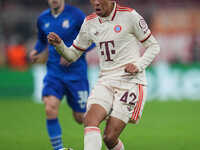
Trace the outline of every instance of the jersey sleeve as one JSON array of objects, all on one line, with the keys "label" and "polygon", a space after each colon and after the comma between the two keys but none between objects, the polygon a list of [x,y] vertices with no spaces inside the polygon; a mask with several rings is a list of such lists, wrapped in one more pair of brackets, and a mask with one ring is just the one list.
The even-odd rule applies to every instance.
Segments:
[{"label": "jersey sleeve", "polygon": [[134,12],[133,10],[131,19],[132,31],[133,33],[136,37],[142,44],[146,49],[144,53],[135,64],[139,70],[139,72],[141,72],[145,70],[152,62],[156,56],[157,56],[160,51],[160,48],[158,43],[154,37],[152,35],[151,37],[151,32],[143,17],[139,15],[135,10]]},{"label": "jersey sleeve", "polygon": [[78,35],[74,41],[73,44],[74,47],[79,50],[84,51],[89,48],[92,43],[92,40],[90,39],[89,34],[87,30],[88,28],[88,23],[87,25],[86,21],[85,19],[81,27],[80,31]]},{"label": "jersey sleeve", "polygon": [[45,33],[42,31],[41,26],[41,22],[39,18],[37,21],[37,31],[38,29],[37,41],[35,45],[34,49],[38,51],[39,54],[41,52],[46,48],[47,44],[47,39]]},{"label": "jersey sleeve", "polygon": [[133,33],[139,41],[143,43],[144,42],[151,36],[151,32],[150,29],[149,29],[147,24],[143,17],[140,15],[135,11],[135,10],[131,12],[130,20],[132,28],[132,31]]}]

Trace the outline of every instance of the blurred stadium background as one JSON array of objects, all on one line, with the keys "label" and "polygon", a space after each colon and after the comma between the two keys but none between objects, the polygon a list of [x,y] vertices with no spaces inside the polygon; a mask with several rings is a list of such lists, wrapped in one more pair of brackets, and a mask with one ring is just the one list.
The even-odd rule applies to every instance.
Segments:
[{"label": "blurred stadium background", "polygon": [[[143,15],[160,44],[161,48],[161,52],[147,72],[149,85],[148,94],[148,101],[145,107],[142,121],[137,126],[129,125],[121,137],[125,144],[127,149],[154,150],[188,150],[199,149],[200,145],[200,116],[200,48],[200,0],[121,0],[120,3],[136,9],[139,13]],[[36,40],[36,18],[47,6],[47,0],[0,0],[0,112],[1,116],[0,127],[0,150],[14,149],[15,150],[51,150],[50,144],[47,139],[47,135],[45,125],[45,117],[43,105],[40,105],[40,91],[42,87],[42,78],[45,73],[45,69],[44,65],[45,59],[45,53],[41,60],[40,64],[35,65],[31,65],[27,57],[27,55],[32,48]],[[83,149],[83,127],[76,125],[71,116],[71,111],[65,104],[61,106],[60,114],[61,124],[64,126],[63,131],[65,145],[72,146],[75,150],[79,150]],[[90,51],[87,56],[89,68],[89,77],[91,88],[96,80],[98,72],[98,60],[95,51]],[[88,0],[67,0],[65,1],[80,8],[87,14],[91,14],[92,10]]]}]

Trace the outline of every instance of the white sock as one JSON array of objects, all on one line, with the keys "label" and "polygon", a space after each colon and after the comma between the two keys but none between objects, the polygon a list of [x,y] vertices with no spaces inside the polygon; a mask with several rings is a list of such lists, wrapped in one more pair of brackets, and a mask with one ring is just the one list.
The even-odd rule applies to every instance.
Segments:
[{"label": "white sock", "polygon": [[86,127],[84,130],[84,150],[101,150],[102,144],[102,139],[100,131],[101,130],[97,127],[93,127],[89,126],[91,127]]},{"label": "white sock", "polygon": [[110,150],[125,150],[124,147],[124,146],[121,140],[119,138],[119,141],[117,145],[112,149],[107,149]]}]

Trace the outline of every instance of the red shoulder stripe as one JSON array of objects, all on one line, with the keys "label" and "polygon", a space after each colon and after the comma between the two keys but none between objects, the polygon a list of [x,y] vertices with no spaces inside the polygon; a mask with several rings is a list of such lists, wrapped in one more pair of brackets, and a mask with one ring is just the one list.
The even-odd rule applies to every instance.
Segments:
[{"label": "red shoulder stripe", "polygon": [[117,8],[130,8],[128,7],[117,5]]},{"label": "red shoulder stripe", "polygon": [[131,12],[133,9],[134,8],[124,7],[118,5],[117,8],[118,11],[127,11]]},{"label": "red shoulder stripe", "polygon": [[86,19],[87,21],[93,19],[97,17],[98,16],[94,13],[86,17]]},{"label": "red shoulder stripe", "polygon": [[130,12],[134,10],[135,9],[130,8],[128,9],[117,9],[117,11],[126,11]]}]

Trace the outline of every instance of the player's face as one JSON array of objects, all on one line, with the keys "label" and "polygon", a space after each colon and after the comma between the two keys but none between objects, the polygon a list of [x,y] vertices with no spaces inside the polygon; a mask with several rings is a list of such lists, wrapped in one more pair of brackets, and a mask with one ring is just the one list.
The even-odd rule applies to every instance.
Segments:
[{"label": "player's face", "polygon": [[57,10],[62,7],[63,4],[64,6],[64,0],[48,0],[48,3],[51,9],[56,9]]},{"label": "player's face", "polygon": [[93,8],[98,16],[103,17],[109,16],[113,8],[113,4],[112,0],[90,0],[90,2]]}]

